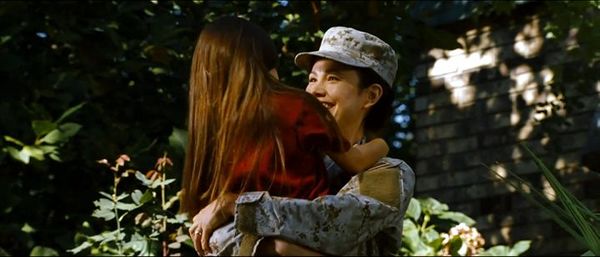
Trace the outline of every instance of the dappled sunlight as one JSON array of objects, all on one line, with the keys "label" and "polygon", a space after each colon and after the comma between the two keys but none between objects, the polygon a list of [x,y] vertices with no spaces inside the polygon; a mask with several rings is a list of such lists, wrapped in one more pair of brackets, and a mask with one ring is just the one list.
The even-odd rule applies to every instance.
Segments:
[{"label": "dappled sunlight", "polygon": [[[530,122],[529,122],[524,125],[524,126],[520,128],[518,132],[517,139],[522,140],[529,138],[529,135],[533,132],[534,128],[534,124]],[[515,155],[513,151],[513,156],[511,157],[515,158]],[[520,154],[519,156],[521,156]]]},{"label": "dappled sunlight", "polygon": [[508,174],[503,164],[494,164],[489,168],[494,171],[495,171],[496,175],[502,177],[500,178],[505,178],[509,175]]},{"label": "dappled sunlight", "polygon": [[[470,73],[479,69],[495,67],[499,50],[495,48],[480,51],[468,52],[461,48],[452,50],[433,49],[429,51],[429,55],[436,59],[432,66],[428,69],[427,76],[433,81],[439,80],[443,82],[445,88],[451,92],[451,102],[459,108],[463,108],[476,99],[476,88],[470,84]],[[458,75],[450,75],[452,74],[460,74]]]},{"label": "dappled sunlight", "polygon": [[551,201],[556,201],[556,193],[554,189],[552,187],[548,180],[542,177],[541,179],[542,185],[542,191],[545,197]]},{"label": "dappled sunlight", "polygon": [[522,64],[510,70],[510,79],[514,81],[515,83],[513,89],[515,91],[523,91],[527,87],[534,81],[534,77],[530,66],[526,64]]},{"label": "dappled sunlight", "polygon": [[538,121],[542,120],[549,117],[553,115],[557,115],[563,117],[566,115],[566,111],[564,99],[563,95],[558,95],[552,92],[545,91],[542,99],[548,104],[546,104],[534,107],[536,112],[533,117]]},{"label": "dappled sunlight", "polygon": [[500,230],[500,232],[504,241],[511,241],[511,232],[512,228],[507,226],[508,227],[502,227]]},{"label": "dappled sunlight", "polygon": [[[473,211],[486,231],[486,240],[493,244],[500,244],[524,236],[543,240],[553,228],[541,223],[549,221],[549,217],[531,218],[521,212],[531,210],[532,205],[523,198],[514,197],[522,193],[531,195],[540,193],[550,201],[558,201],[555,191],[541,173],[533,157],[520,144],[528,145],[533,152],[560,177],[575,185],[581,180],[581,148],[585,143],[585,131],[587,127],[583,123],[590,112],[589,105],[598,105],[597,95],[586,93],[582,95],[574,89],[583,82],[569,69],[578,64],[568,50],[579,45],[576,41],[577,29],[571,29],[563,40],[551,41],[552,35],[548,35],[547,23],[537,17],[528,17],[521,23],[492,29],[488,26],[469,30],[456,39],[462,48],[448,50],[430,49],[427,54],[428,62],[416,70],[417,77],[427,79],[429,88],[424,90],[426,95],[418,98],[416,123],[420,134],[416,136],[419,147],[418,167],[428,176],[426,191],[446,197],[446,189],[456,193],[449,197]],[[486,178],[457,177],[462,188],[445,183],[444,178],[449,174],[467,174],[476,164],[472,158],[487,165]],[[532,184],[507,182],[514,179],[511,172]],[[588,85],[600,93],[600,80]],[[600,128],[600,118],[590,125]],[[481,187],[485,182],[489,187]],[[577,79],[564,79],[573,76]]]},{"label": "dappled sunlight", "polygon": [[515,43],[513,47],[514,51],[518,54],[526,58],[530,58],[538,54],[542,48],[544,40],[541,36],[540,28],[539,23],[539,19],[535,18],[531,23],[525,25],[522,29],[515,37]]},{"label": "dappled sunlight", "polygon": [[[490,166],[490,170],[488,171],[492,177],[494,182],[492,183],[496,186],[500,186],[505,185],[504,179],[505,180],[509,178],[509,176],[508,172],[506,169],[504,164],[497,163]],[[507,189],[511,192],[515,192],[518,190],[512,186],[508,186]]]},{"label": "dappled sunlight", "polygon": [[511,126],[514,126],[518,124],[521,120],[521,116],[518,112],[517,108],[513,107],[513,110],[510,116],[510,122]]}]

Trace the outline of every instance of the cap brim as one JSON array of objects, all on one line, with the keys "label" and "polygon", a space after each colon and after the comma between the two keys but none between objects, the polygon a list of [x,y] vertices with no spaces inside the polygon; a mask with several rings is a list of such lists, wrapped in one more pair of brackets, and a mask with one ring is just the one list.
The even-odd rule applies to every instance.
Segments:
[{"label": "cap brim", "polygon": [[294,59],[295,64],[299,67],[306,70],[310,71],[312,63],[315,57],[319,57],[328,59],[342,63],[348,65],[356,67],[368,67],[368,64],[363,63],[358,60],[357,59],[343,53],[331,51],[314,51],[310,52],[302,52],[297,54]]}]

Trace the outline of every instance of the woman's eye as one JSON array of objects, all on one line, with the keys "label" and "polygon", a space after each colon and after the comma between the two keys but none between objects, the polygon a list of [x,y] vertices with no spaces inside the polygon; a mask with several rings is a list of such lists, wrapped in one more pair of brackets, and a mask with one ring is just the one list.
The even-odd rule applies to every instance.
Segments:
[{"label": "woman's eye", "polygon": [[316,79],[314,78],[309,78],[309,83],[317,82],[316,81]]},{"label": "woman's eye", "polygon": [[340,79],[337,77],[333,76],[329,76],[328,79],[328,81],[337,81]]}]

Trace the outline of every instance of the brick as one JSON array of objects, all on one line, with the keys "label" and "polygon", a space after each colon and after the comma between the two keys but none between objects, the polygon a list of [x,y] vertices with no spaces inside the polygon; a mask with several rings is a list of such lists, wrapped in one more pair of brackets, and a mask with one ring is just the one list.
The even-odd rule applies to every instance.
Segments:
[{"label": "brick", "polygon": [[437,175],[422,176],[417,179],[415,183],[416,183],[416,187],[418,187],[420,192],[430,191],[436,189],[441,189],[439,181],[440,181],[440,175],[435,174]]},{"label": "brick", "polygon": [[472,137],[457,139],[452,140],[448,140],[446,143],[446,153],[451,154],[465,152],[477,149],[478,145],[477,137],[473,136]]},{"label": "brick", "polygon": [[428,127],[419,130],[419,133],[416,134],[416,142],[420,144],[424,142],[430,142],[435,140],[444,139],[455,137],[460,137],[458,136],[464,135],[465,130],[464,129],[464,125],[461,123],[449,123],[451,124],[446,124]]},{"label": "brick", "polygon": [[490,181],[489,171],[484,167],[480,165],[477,167],[462,171],[458,171],[447,173],[445,183],[452,187],[457,187],[476,184],[479,183],[486,182]]},{"label": "brick", "polygon": [[492,113],[506,111],[512,110],[512,107],[513,103],[510,98],[506,97],[495,97],[497,98],[492,98],[485,100],[485,112],[488,113]]},{"label": "brick", "polygon": [[440,143],[427,143],[425,144],[417,144],[417,158],[427,158],[429,157],[441,155],[443,153],[442,146]]},{"label": "brick", "polygon": [[428,109],[428,105],[429,99],[428,97],[417,97],[414,101],[414,109],[416,113],[421,112]]}]

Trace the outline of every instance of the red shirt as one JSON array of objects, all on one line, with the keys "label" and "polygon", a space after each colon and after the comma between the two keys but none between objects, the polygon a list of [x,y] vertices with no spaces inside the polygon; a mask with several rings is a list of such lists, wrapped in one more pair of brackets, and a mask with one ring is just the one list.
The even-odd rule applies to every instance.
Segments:
[{"label": "red shirt", "polygon": [[[285,154],[285,174],[282,170],[275,171],[272,165],[277,157],[274,151],[276,142],[270,143],[258,162],[258,169],[249,181],[245,191],[269,191],[270,195],[307,199],[312,199],[329,193],[326,170],[323,160],[323,151],[343,152],[349,150],[350,144],[345,140],[341,141],[332,126],[337,124],[328,124],[322,116],[317,112],[316,108],[324,108],[313,96],[300,91],[301,94],[292,93],[276,94],[271,98],[272,108],[278,127]],[[251,157],[247,157],[235,166],[232,186],[230,190],[239,192],[241,181],[247,178],[249,163]]]}]

